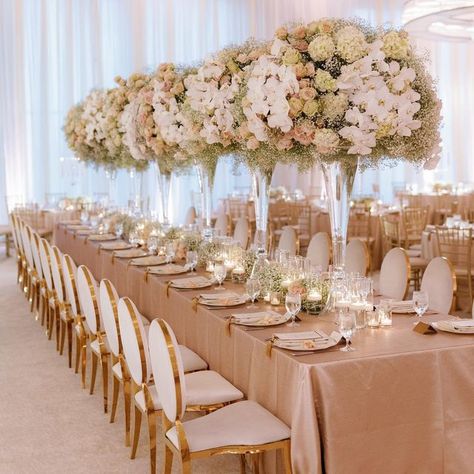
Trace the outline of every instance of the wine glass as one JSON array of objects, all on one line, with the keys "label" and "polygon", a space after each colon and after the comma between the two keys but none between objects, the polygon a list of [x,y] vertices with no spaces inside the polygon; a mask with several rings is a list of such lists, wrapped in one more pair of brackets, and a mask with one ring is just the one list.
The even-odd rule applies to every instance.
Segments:
[{"label": "wine glass", "polygon": [[226,276],[227,271],[225,265],[222,263],[215,263],[214,268],[214,276],[219,286],[218,286],[217,290],[223,290],[224,288],[222,284]]},{"label": "wine glass", "polygon": [[170,264],[172,261],[175,255],[175,253],[174,242],[170,241],[166,243],[165,247],[165,251],[166,263]]},{"label": "wine glass", "polygon": [[138,232],[134,229],[130,231],[129,238],[129,242],[134,248],[138,247],[139,241],[140,240],[139,237]]},{"label": "wine glass", "polygon": [[416,313],[417,313],[418,319],[414,324],[416,324],[421,321],[423,315],[428,308],[429,302],[428,294],[424,291],[413,291],[413,306]]},{"label": "wine glass", "polygon": [[247,294],[248,294],[252,304],[247,306],[247,308],[254,308],[256,307],[255,302],[257,298],[259,295],[261,288],[260,282],[255,278],[249,278],[246,282],[246,288]]},{"label": "wine glass", "polygon": [[123,223],[116,223],[115,226],[115,235],[117,238],[121,238],[123,233]]},{"label": "wine glass", "polygon": [[288,292],[285,298],[285,305],[286,309],[291,315],[291,321],[286,325],[290,327],[295,327],[300,325],[295,320],[296,315],[300,311],[301,307],[301,293],[292,293]]},{"label": "wine glass", "polygon": [[82,210],[80,216],[80,220],[82,224],[86,224],[88,222],[89,218],[89,214],[86,210]]},{"label": "wine glass", "polygon": [[158,247],[158,238],[156,235],[150,234],[147,240],[147,247],[149,251],[152,255],[155,255]]},{"label": "wine glass", "polygon": [[347,352],[356,350],[350,346],[350,340],[355,329],[356,322],[355,319],[355,314],[351,310],[346,312],[341,312],[339,316],[339,331],[344,338],[345,338],[346,344],[340,351]]},{"label": "wine glass", "polygon": [[191,271],[195,271],[196,265],[197,267],[198,256],[196,251],[187,251],[186,257],[186,261],[187,265],[190,270]]}]

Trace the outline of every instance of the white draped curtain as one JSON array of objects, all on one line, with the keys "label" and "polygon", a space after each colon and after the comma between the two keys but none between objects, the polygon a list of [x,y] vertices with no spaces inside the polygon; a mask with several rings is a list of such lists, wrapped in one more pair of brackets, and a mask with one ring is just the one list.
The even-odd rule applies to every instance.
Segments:
[{"label": "white draped curtain", "polygon": [[[152,71],[160,62],[171,61],[181,64],[197,63],[207,55],[229,44],[241,42],[250,36],[268,40],[277,26],[292,20],[308,20],[328,16],[360,17],[372,24],[391,23],[400,26],[403,0],[61,0],[1,0],[0,9],[0,223],[6,220],[5,195],[12,201],[30,201],[43,202],[53,194],[82,195],[107,192],[108,183],[103,172],[85,168],[75,161],[67,147],[61,129],[67,110],[95,87],[113,87],[115,75],[127,76],[134,71]],[[420,185],[437,180],[456,182],[474,180],[473,152],[474,144],[474,87],[474,48],[472,44],[422,42],[419,46],[431,52],[433,73],[438,79],[439,92],[443,102],[443,158],[437,171],[428,173],[400,164],[396,168],[366,171],[358,182],[356,192],[371,193],[373,183],[379,183],[384,197],[389,199],[393,183],[416,182]],[[232,166],[226,162],[220,165],[216,178],[215,198],[223,197],[229,192],[248,189],[250,179],[244,169],[232,175]],[[292,168],[276,171],[273,182],[315,193],[321,188],[321,175],[316,169],[302,176]],[[193,191],[197,190],[196,178],[192,174],[173,181],[173,218],[178,222],[193,200]],[[129,198],[132,182],[124,171],[117,178],[118,199],[124,204]],[[151,196],[154,186],[153,177],[150,171],[144,182]]]}]

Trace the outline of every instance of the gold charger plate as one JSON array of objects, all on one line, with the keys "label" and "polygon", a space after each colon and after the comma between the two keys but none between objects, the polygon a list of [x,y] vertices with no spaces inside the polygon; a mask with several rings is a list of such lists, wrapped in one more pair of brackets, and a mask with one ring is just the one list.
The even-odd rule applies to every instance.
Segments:
[{"label": "gold charger plate", "polygon": [[149,266],[162,265],[166,262],[165,257],[161,256],[147,256],[145,252],[141,251],[143,252],[142,256],[138,255],[134,256],[135,257],[140,257],[138,258],[134,258],[130,263],[130,265],[139,266]]},{"label": "gold charger plate", "polygon": [[164,265],[153,268],[148,269],[148,273],[150,274],[161,275],[172,275],[186,273],[189,271],[187,267],[179,265],[171,264],[167,264],[165,265]]},{"label": "gold charger plate", "polygon": [[283,315],[275,311],[259,311],[261,312],[247,313],[234,313],[231,315],[233,324],[245,326],[267,327],[276,326],[285,323],[289,320],[291,316],[289,313],[283,314]]},{"label": "gold charger plate", "polygon": [[205,277],[199,276],[193,276],[195,277],[183,278],[176,280],[172,280],[170,283],[173,288],[182,289],[199,289],[206,288],[212,286],[213,281]]},{"label": "gold charger plate", "polygon": [[113,234],[94,234],[89,236],[88,240],[93,241],[108,241],[117,240],[117,237]]},{"label": "gold charger plate", "polygon": [[125,250],[130,249],[134,246],[128,243],[123,241],[118,241],[120,242],[111,242],[105,243],[100,246],[101,249],[108,250]]},{"label": "gold charger plate", "polygon": [[[145,251],[137,248],[130,248],[132,249],[119,250],[114,252],[114,257],[119,258],[130,258],[134,259],[138,257],[142,257],[147,255]],[[131,264],[134,261],[132,260]]]}]

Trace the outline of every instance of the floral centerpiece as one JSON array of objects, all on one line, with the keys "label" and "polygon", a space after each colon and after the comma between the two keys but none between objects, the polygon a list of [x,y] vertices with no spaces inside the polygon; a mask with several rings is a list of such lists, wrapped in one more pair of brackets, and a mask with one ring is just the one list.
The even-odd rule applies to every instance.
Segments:
[{"label": "floral centerpiece", "polygon": [[426,70],[424,58],[416,54],[410,45],[406,32],[382,28],[372,28],[353,20],[325,19],[307,24],[296,24],[280,28],[276,32],[270,55],[263,55],[249,68],[241,101],[242,111],[246,118],[241,127],[241,142],[244,148],[255,153],[247,152],[249,162],[270,174],[276,162],[295,162],[302,169],[310,168],[316,161],[322,164],[329,199],[336,270],[343,267],[348,215],[348,202],[358,164],[372,166],[384,161],[404,160],[429,167],[435,166],[439,157],[440,104],[431,78]]}]

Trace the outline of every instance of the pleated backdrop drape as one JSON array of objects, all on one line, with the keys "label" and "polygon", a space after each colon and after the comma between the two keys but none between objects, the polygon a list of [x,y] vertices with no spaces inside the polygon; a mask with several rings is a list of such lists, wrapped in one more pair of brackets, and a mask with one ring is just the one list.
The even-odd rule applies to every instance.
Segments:
[{"label": "pleated backdrop drape", "polygon": [[[0,9],[0,222],[6,221],[6,196],[10,202],[54,200],[56,194],[75,196],[106,192],[108,185],[103,171],[87,169],[75,161],[65,142],[61,128],[68,109],[83,98],[93,87],[113,87],[115,75],[127,76],[135,71],[151,71],[162,61],[173,61],[179,64],[197,63],[208,54],[230,44],[242,42],[250,36],[267,40],[279,25],[292,20],[310,20],[327,16],[360,17],[372,24],[391,23],[399,27],[404,0],[66,0],[1,0]],[[424,42],[418,45],[431,53],[433,74],[437,77],[439,93],[443,101],[443,157],[437,171],[425,172],[401,164],[394,168],[368,171],[357,181],[356,193],[371,193],[373,183],[379,183],[383,199],[391,198],[392,183],[413,182],[421,185],[435,181],[474,181],[473,151],[474,147],[474,43]],[[234,177],[230,161],[220,163],[216,179],[215,201],[233,190],[244,191],[250,187],[248,172],[240,168]],[[321,188],[321,175],[317,169],[301,176],[294,168],[276,169],[273,184],[299,188],[314,194]],[[173,220],[180,222],[197,189],[197,177],[192,173],[173,182]],[[133,183],[125,171],[117,176],[117,200],[123,204],[127,202]],[[151,170],[143,180],[147,192],[153,200],[154,180]]]}]

